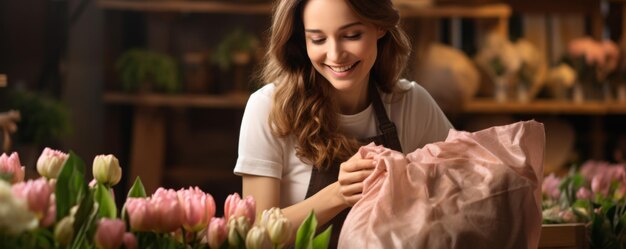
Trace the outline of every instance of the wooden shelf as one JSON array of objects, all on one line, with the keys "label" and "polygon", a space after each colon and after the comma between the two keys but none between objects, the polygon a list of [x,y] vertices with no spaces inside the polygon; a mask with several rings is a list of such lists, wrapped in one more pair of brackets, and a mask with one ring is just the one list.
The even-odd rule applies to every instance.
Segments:
[{"label": "wooden shelf", "polygon": [[179,1],[163,0],[159,1],[141,0],[98,0],[98,6],[105,9],[127,10],[153,12],[189,12],[212,13],[248,14],[267,14],[271,13],[272,7],[270,3],[250,3],[246,4],[240,3],[232,3],[225,1]]},{"label": "wooden shelf", "polygon": [[105,103],[114,104],[124,104],[141,106],[162,107],[187,107],[210,108],[244,108],[250,95],[246,93],[236,93],[221,95],[187,94],[160,94],[156,93],[136,94],[120,93],[110,92],[104,94],[103,99]]},{"label": "wooden shelf", "polygon": [[479,6],[412,6],[408,4],[400,4],[398,8],[402,17],[453,17],[480,18],[507,18],[511,15],[512,9],[506,4],[494,4]]},{"label": "wooden shelf", "polygon": [[601,102],[591,102],[577,103],[564,101],[548,100],[538,100],[527,103],[512,102],[498,103],[489,99],[475,99],[464,104],[463,111],[465,113],[501,114],[570,114],[593,115],[620,114],[626,114],[626,103],[617,103],[613,102],[609,103]]}]

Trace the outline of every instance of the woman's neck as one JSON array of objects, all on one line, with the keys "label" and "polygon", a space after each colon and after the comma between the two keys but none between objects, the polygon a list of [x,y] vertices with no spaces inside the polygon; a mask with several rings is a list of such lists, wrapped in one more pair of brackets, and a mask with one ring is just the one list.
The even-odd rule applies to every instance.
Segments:
[{"label": "woman's neck", "polygon": [[336,103],[338,106],[338,110],[340,114],[348,115],[352,115],[360,112],[367,108],[370,102],[368,95],[368,83],[359,85],[359,87],[350,91],[337,91],[335,96],[337,101]]}]

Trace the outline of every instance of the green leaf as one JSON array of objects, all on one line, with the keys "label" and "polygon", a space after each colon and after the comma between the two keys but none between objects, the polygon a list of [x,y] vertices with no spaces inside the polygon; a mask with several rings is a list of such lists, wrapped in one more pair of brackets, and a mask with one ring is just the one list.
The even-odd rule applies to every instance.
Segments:
[{"label": "green leaf", "polygon": [[68,215],[71,207],[77,204],[88,191],[88,187],[84,179],[85,166],[83,161],[72,151],[70,151],[69,155],[58,177],[55,190],[56,204],[57,213],[56,218],[57,221]]},{"label": "green leaf", "polygon": [[117,218],[117,208],[112,196],[110,192],[107,187],[100,183],[97,183],[95,191],[95,199],[99,206],[98,211],[99,217],[104,218],[108,218],[113,219]]},{"label": "green leaf", "polygon": [[315,237],[312,244],[313,249],[327,249],[328,247],[332,232],[332,225],[326,229],[326,230]]},{"label": "green leaf", "polygon": [[74,232],[75,230],[74,238],[70,247],[71,248],[86,248],[86,239],[92,237],[87,235],[88,231],[91,230],[92,226],[95,226],[95,222],[97,215],[97,210],[94,209],[94,202],[93,193],[90,191],[86,191],[85,197],[82,200],[74,217]]},{"label": "green leaf", "polygon": [[136,197],[140,198],[147,197],[145,190],[145,189],[139,176],[135,179],[135,180],[131,188],[128,193],[127,197]]},{"label": "green leaf", "polygon": [[308,216],[303,222],[298,229],[297,234],[295,245],[295,249],[309,249],[313,248],[313,240],[317,225],[317,221],[314,214],[313,209]]}]

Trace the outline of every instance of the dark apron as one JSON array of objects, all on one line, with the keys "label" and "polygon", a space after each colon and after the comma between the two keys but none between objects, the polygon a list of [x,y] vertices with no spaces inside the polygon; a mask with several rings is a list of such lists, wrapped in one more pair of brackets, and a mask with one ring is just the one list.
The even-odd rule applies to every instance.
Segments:
[{"label": "dark apron", "polygon": [[[382,103],[380,96],[373,81],[369,83],[368,93],[372,103],[378,124],[379,135],[359,141],[365,144],[373,142],[377,145],[381,145],[394,150],[402,152],[401,145],[399,141],[395,124],[390,121]],[[335,161],[328,169],[313,167],[309,184],[306,196],[308,198],[327,186],[337,181],[341,162]],[[340,213],[327,223],[319,228],[317,232],[324,231],[330,225],[332,225],[332,235],[329,244],[329,248],[336,248],[343,223],[351,208],[347,208]]]}]

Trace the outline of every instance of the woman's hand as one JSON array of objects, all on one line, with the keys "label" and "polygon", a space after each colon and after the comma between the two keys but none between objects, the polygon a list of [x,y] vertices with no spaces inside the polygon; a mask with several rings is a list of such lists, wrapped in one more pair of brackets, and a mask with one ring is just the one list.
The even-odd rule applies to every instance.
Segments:
[{"label": "woman's hand", "polygon": [[373,171],[375,166],[373,159],[365,159],[361,158],[360,154],[357,153],[347,161],[341,164],[338,179],[340,195],[348,206],[352,206],[362,198],[363,182]]}]

